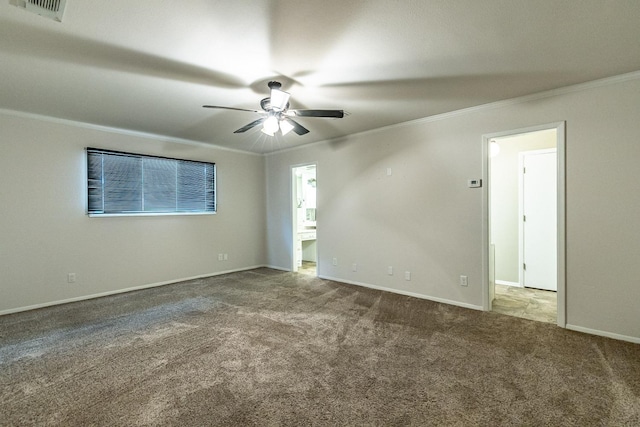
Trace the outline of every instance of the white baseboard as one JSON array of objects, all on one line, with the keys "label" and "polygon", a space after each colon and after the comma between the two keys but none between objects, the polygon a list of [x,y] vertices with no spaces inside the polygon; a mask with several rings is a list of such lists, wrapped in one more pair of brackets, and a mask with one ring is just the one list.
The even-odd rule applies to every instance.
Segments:
[{"label": "white baseboard", "polygon": [[592,329],[570,324],[566,324],[566,329],[589,334],[601,336],[618,340],[620,340],[638,344],[640,344],[640,337],[627,336],[610,332]]},{"label": "white baseboard", "polygon": [[278,270],[283,271],[290,272],[293,270],[289,268],[284,268],[280,266],[265,265],[261,267],[263,267]]},{"label": "white baseboard", "polygon": [[264,267],[264,265],[260,265],[256,266],[252,266],[200,275],[143,285],[93,294],[80,296],[66,299],[48,302],[27,306],[4,310],[0,311],[0,316],[20,312],[69,303],[97,298],[112,295],[161,286],[197,279],[216,276],[226,274],[254,269],[257,268]]},{"label": "white baseboard", "polygon": [[[186,281],[244,271],[250,270],[263,267],[284,271],[292,271],[278,266],[262,265],[252,266],[200,275],[132,287],[66,299],[10,309],[0,311],[0,315],[4,315],[58,305],[97,298],[112,295],[167,285]],[[327,276],[317,276],[322,279],[364,287],[418,298],[481,311],[483,310],[482,306],[475,305],[442,298],[425,295],[407,291],[338,278]],[[589,334],[640,344],[640,337],[633,337],[579,326],[570,324],[566,324],[566,329]]]},{"label": "white baseboard", "polygon": [[517,287],[523,288],[522,287],[519,282],[514,282],[499,280],[495,280],[495,283],[501,285]]},{"label": "white baseboard", "polygon": [[475,305],[456,301],[416,293],[397,289],[374,285],[366,283],[342,279],[343,278],[336,278],[328,276],[318,276],[319,278],[363,287],[399,294],[432,301],[481,311],[483,310],[482,306]]}]

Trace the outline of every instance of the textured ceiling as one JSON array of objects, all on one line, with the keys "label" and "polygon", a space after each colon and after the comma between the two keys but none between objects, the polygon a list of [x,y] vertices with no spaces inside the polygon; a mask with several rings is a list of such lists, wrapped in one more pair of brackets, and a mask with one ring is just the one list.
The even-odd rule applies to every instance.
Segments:
[{"label": "textured ceiling", "polygon": [[[3,0],[0,4],[0,109],[8,109],[218,145],[246,151],[267,152],[360,132],[423,117],[615,75],[640,70],[640,0],[325,0],[319,1],[213,0],[69,0],[61,23],[37,16],[10,4],[17,0]],[[255,113],[204,109],[203,104],[258,109],[260,99],[268,95],[267,81],[277,79],[292,94],[291,108],[345,109],[349,115],[342,119],[298,118],[310,134],[268,137],[255,128],[241,135],[232,132],[259,117]]]}]

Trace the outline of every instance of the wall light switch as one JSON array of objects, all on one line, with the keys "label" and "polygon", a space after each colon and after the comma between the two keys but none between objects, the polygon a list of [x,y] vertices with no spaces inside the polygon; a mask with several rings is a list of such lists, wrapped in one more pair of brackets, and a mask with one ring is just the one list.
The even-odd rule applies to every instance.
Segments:
[{"label": "wall light switch", "polygon": [[387,176],[391,176],[392,174],[392,170],[389,166],[386,170],[386,174]]},{"label": "wall light switch", "polygon": [[480,179],[469,179],[468,182],[468,187],[471,188],[478,188],[482,186],[482,180]]}]

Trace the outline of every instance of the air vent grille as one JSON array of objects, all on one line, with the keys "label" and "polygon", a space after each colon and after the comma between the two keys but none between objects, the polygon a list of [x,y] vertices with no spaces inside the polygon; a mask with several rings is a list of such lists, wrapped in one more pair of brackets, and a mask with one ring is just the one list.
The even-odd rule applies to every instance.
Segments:
[{"label": "air vent grille", "polygon": [[66,0],[18,0],[15,4],[19,7],[26,9],[26,10],[51,19],[61,22],[66,3]]},{"label": "air vent grille", "polygon": [[46,9],[53,12],[58,12],[60,8],[60,0],[28,0],[28,3],[35,6]]}]

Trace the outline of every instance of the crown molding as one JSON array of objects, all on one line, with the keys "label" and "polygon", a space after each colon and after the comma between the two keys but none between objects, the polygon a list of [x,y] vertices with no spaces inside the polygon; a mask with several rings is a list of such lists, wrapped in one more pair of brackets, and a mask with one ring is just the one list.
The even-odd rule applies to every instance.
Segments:
[{"label": "crown molding", "polygon": [[343,136],[265,153],[259,153],[225,147],[201,141],[179,138],[156,134],[83,122],[9,109],[0,109],[0,114],[23,118],[32,119],[69,126],[155,140],[174,143],[194,145],[237,153],[261,156],[269,156],[307,148],[312,146],[341,140],[347,137],[360,137],[409,126],[439,121],[480,111],[494,109],[516,104],[583,91],[633,80],[640,79],[640,70],[628,73],[609,77],[514,98],[489,103],[425,117]]},{"label": "crown molding", "polygon": [[208,148],[244,154],[248,154],[262,156],[262,154],[258,153],[225,147],[201,141],[173,137],[165,135],[144,132],[95,124],[86,122],[77,121],[55,117],[21,111],[8,109],[0,109],[0,114],[10,116],[35,120],[64,125],[73,127],[112,133],[129,136],[165,142],[192,145]]},{"label": "crown molding", "polygon": [[633,80],[640,79],[640,71],[636,71],[628,73],[563,87],[536,93],[466,108],[416,119],[404,122],[364,131],[344,136],[316,142],[267,153],[265,155],[274,155],[309,147],[317,144],[328,143],[340,140],[346,137],[360,137],[409,126],[439,121],[480,111],[494,109],[512,105],[524,103],[546,98],[559,96],[572,93],[589,90]]}]

